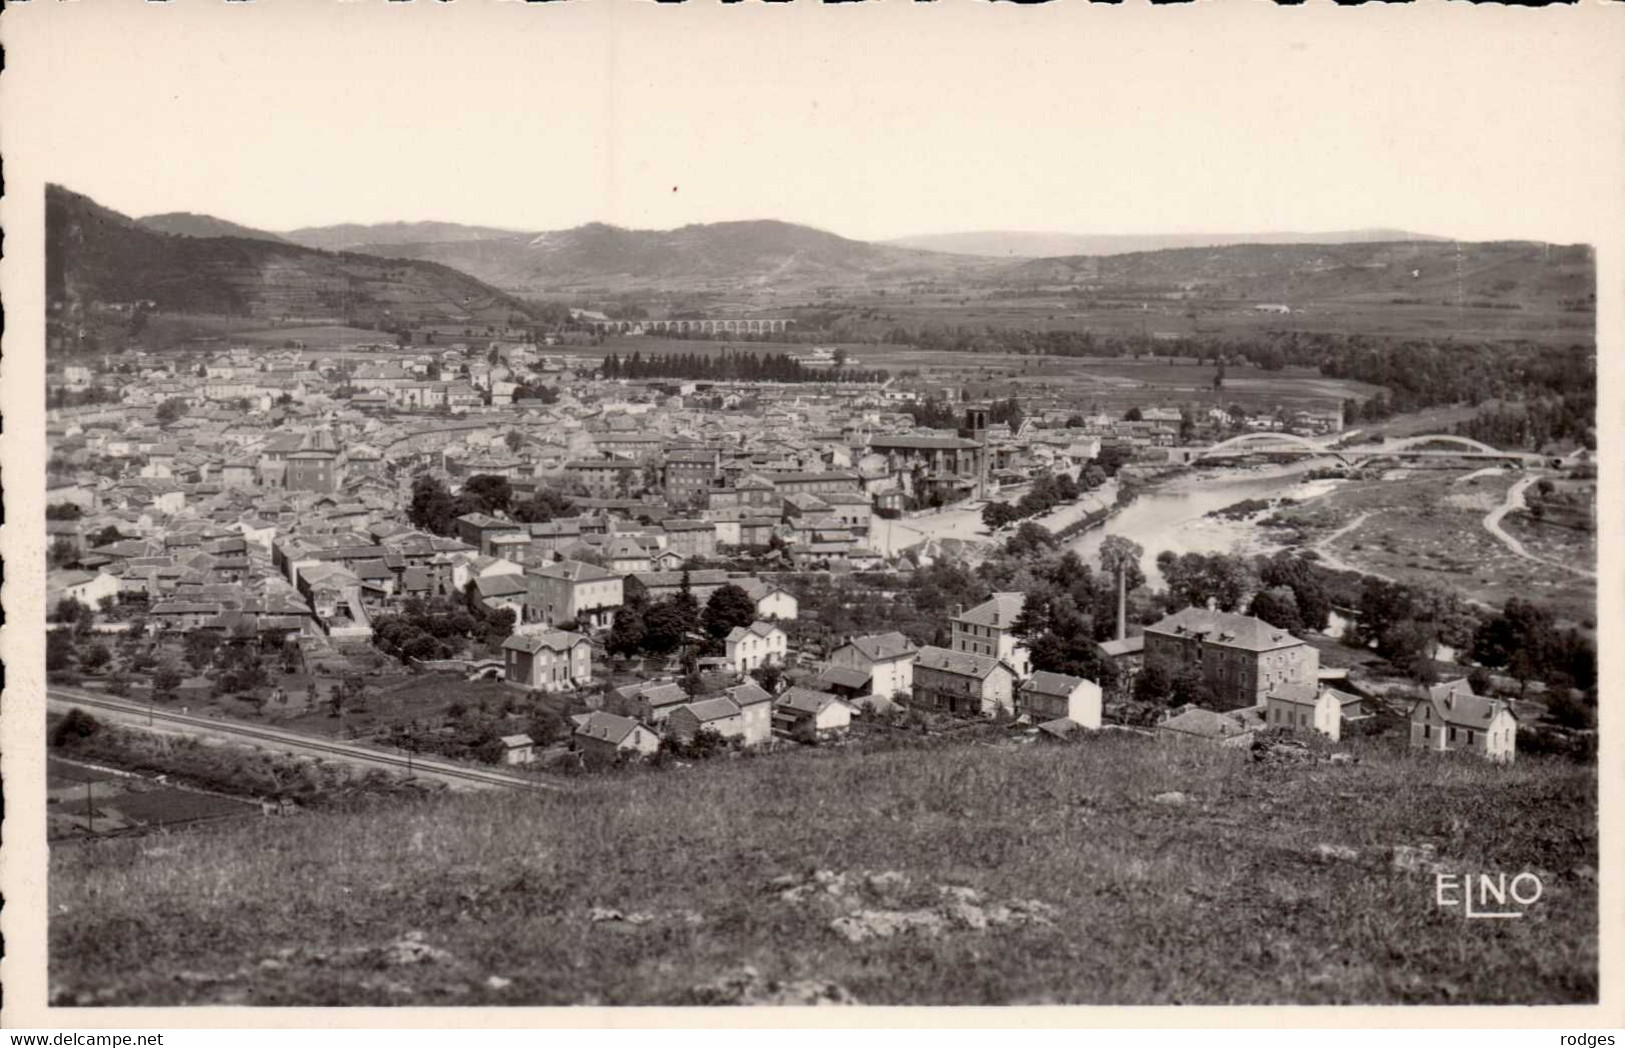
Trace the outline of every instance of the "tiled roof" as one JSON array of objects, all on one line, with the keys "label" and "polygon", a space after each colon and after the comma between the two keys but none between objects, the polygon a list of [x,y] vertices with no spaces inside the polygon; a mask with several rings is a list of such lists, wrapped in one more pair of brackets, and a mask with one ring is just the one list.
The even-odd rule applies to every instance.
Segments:
[{"label": "tiled roof", "polygon": [[736,703],[727,697],[715,697],[690,703],[683,707],[702,723],[738,716],[743,712]]},{"label": "tiled roof", "polygon": [[632,719],[600,711],[593,711],[585,717],[576,730],[575,734],[618,745],[622,742],[638,728],[637,722]]},{"label": "tiled roof", "polygon": [[915,667],[984,679],[1002,665],[999,659],[989,656],[958,651],[932,646],[921,648]]},{"label": "tiled roof", "polygon": [[865,658],[872,662],[887,661],[913,654],[917,654],[919,650],[916,645],[900,632],[894,631],[886,633],[861,636],[852,638],[850,642]]},{"label": "tiled roof", "polygon": [[1505,709],[1516,718],[1516,713],[1507,704],[1497,700],[1475,695],[1466,679],[1457,679],[1429,687],[1429,696],[1412,707],[1412,717],[1418,707],[1428,703],[1442,721],[1449,725],[1484,730],[1500,710]]},{"label": "tiled roof", "polygon": [[1010,628],[1024,607],[1026,595],[1020,592],[1000,592],[994,594],[990,599],[968,610],[955,620],[967,624],[1005,629]]},{"label": "tiled roof", "polygon": [[1078,686],[1088,682],[1083,678],[1047,671],[1036,671],[1023,685],[1021,690],[1025,692],[1062,697],[1069,697]]},{"label": "tiled roof", "polygon": [[831,666],[825,669],[820,675],[817,681],[818,685],[828,685],[852,689],[862,688],[869,684],[872,675],[861,670],[835,666]]},{"label": "tiled roof", "polygon": [[1178,637],[1199,636],[1207,642],[1254,651],[1265,651],[1304,643],[1289,632],[1253,617],[1203,608],[1189,607],[1165,617],[1153,625],[1145,627],[1146,632]]},{"label": "tiled roof", "polygon": [[840,701],[838,697],[830,693],[799,687],[791,687],[774,704],[780,710],[804,714],[817,714],[832,704]]}]

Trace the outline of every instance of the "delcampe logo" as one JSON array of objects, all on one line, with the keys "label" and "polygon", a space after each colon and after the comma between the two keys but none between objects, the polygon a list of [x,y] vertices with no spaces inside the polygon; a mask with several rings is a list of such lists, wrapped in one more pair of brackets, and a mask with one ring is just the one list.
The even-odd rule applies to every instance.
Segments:
[{"label": "delcampe logo", "polygon": [[1534,873],[1522,872],[1509,879],[1506,874],[1466,874],[1439,872],[1435,874],[1435,900],[1440,908],[1460,908],[1467,919],[1519,919],[1543,895],[1543,882]]}]

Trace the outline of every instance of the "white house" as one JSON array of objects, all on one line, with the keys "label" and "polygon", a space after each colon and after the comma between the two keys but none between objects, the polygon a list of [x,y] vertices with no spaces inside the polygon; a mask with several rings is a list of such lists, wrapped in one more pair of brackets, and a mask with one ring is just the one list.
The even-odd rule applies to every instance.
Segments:
[{"label": "white house", "polygon": [[1429,688],[1427,697],[1418,701],[1411,709],[1411,747],[1437,752],[1458,751],[1474,752],[1490,760],[1511,762],[1516,754],[1517,717],[1506,703],[1495,699],[1476,696],[1465,679],[1456,679]]},{"label": "white house", "polygon": [[1029,716],[1035,724],[1064,718],[1089,729],[1100,729],[1102,722],[1102,691],[1098,684],[1083,678],[1046,671],[1036,671],[1019,689],[1017,697],[1017,713]]},{"label": "white house", "polygon": [[758,621],[747,627],[735,627],[726,638],[726,659],[737,675],[741,675],[765,665],[783,665],[787,652],[787,636],[783,629],[770,622]]},{"label": "white house", "polygon": [[624,753],[631,755],[649,755],[658,750],[661,737],[635,720],[602,711],[594,711],[580,717],[572,740],[581,753],[612,757]]},{"label": "white house", "polygon": [[798,614],[798,600],[792,593],[777,584],[758,580],[752,580],[747,583],[743,581],[737,583],[755,603],[757,614],[764,619],[795,620]]},{"label": "white house", "polygon": [[48,581],[48,611],[52,611],[60,600],[70,598],[85,606],[96,608],[102,599],[109,597],[116,598],[120,591],[121,581],[117,576],[106,573],[71,572],[55,576]]},{"label": "white house", "polygon": [[830,738],[844,733],[850,729],[852,707],[834,695],[805,688],[791,687],[774,703],[772,717],[774,731],[805,742]]},{"label": "white house", "polygon": [[829,658],[830,666],[862,673],[870,677],[866,693],[887,698],[906,697],[911,693],[913,681],[912,669],[920,650],[902,633],[895,631],[852,638],[833,652]]},{"label": "white house", "polygon": [[1025,678],[1030,672],[1030,655],[1026,646],[1014,633],[1013,627],[1025,604],[1025,594],[1020,592],[998,592],[986,601],[952,618],[952,650],[995,658],[1010,667],[1018,678]]},{"label": "white house", "polygon": [[501,737],[500,741],[503,747],[502,762],[509,765],[528,764],[534,762],[534,740],[528,735],[522,734]]}]

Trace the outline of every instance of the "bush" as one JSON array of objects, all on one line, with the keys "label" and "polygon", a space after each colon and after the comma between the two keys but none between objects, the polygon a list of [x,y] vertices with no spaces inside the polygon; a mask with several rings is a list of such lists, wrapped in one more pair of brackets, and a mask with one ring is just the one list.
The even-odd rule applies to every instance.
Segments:
[{"label": "bush", "polygon": [[71,746],[74,742],[94,736],[102,727],[101,722],[81,709],[74,706],[52,731],[51,744],[56,747]]}]

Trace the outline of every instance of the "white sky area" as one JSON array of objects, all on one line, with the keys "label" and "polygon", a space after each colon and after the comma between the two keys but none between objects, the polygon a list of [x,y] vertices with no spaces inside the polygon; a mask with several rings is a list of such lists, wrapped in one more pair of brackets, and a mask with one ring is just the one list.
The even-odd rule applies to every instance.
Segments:
[{"label": "white sky area", "polygon": [[440,3],[172,0],[169,4],[13,3],[3,22],[9,70],[55,88],[28,100],[35,117],[0,143],[50,157],[45,176],[131,215],[192,210],[271,230],[335,223],[433,219],[546,231],[597,220],[644,229],[732,219],[780,218],[863,239],[970,230],[1130,233],[1322,231],[1385,227],[1471,239],[1594,240],[1599,207],[1616,208],[1622,172],[1619,136],[1597,134],[1597,109],[1621,107],[1621,20],[1597,9],[1505,11],[1456,3],[1297,9],[1238,0],[1158,10],[1068,3],[1032,8],[980,3],[730,6],[583,0],[542,5],[474,0]]}]

